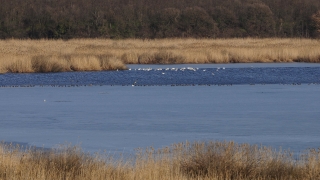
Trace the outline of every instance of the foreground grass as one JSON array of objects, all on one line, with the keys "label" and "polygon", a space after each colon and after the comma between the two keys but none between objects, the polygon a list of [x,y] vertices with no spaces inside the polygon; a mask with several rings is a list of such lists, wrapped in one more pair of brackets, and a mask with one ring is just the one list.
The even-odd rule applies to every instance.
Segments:
[{"label": "foreground grass", "polygon": [[278,39],[274,38],[266,39],[258,39],[248,38],[246,39],[172,39],[150,40],[133,39],[121,40],[93,39],[76,39],[67,41],[59,40],[4,40],[0,41],[0,73],[11,72],[50,72],[73,71],[88,71],[126,69],[125,64],[174,64],[197,63],[239,63],[262,62],[312,62],[316,63],[320,62],[320,41],[308,39]]},{"label": "foreground grass", "polygon": [[299,156],[299,158],[295,158],[290,152],[284,151],[275,151],[270,148],[257,146],[246,144],[237,144],[233,142],[210,142],[206,143],[202,142],[188,143],[173,144],[169,147],[157,150],[150,148],[137,150],[137,154],[130,158],[113,160],[112,157],[104,156],[100,154],[92,155],[87,154],[77,147],[67,146],[57,149],[53,149],[49,151],[45,151],[34,149],[26,150],[8,145],[0,145],[0,179],[8,179],[12,180],[29,179],[39,180],[46,179],[74,179],[78,180],[85,179],[144,179],[148,180],[161,179],[220,179],[227,180],[235,179],[239,180],[252,179],[275,179],[279,180],[286,179],[296,179],[303,180],[320,178],[320,150],[309,150]]}]

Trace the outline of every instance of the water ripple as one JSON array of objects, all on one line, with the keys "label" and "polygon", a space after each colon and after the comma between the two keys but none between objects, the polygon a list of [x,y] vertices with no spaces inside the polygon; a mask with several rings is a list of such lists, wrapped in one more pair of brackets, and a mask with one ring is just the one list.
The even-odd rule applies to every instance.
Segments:
[{"label": "water ripple", "polygon": [[173,86],[190,85],[215,85],[260,84],[320,84],[320,67],[257,67],[235,68],[222,67],[208,68],[182,67],[152,68],[134,68],[124,71],[110,71],[88,72],[73,72],[51,73],[36,73],[14,74],[9,73],[0,75],[0,86],[4,87],[11,86],[73,86],[96,85],[111,85],[136,86],[169,85]]}]

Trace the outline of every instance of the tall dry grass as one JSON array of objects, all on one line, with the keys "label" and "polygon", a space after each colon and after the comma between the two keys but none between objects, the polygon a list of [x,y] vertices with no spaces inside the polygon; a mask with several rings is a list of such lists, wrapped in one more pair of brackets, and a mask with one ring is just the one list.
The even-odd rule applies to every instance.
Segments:
[{"label": "tall dry grass", "polygon": [[15,73],[47,72],[83,71],[118,70],[116,69],[123,70],[127,68],[122,60],[111,54],[104,52],[97,53],[77,51],[78,46],[82,46],[75,42],[58,40],[2,40],[0,43],[0,73],[4,73],[8,72]]},{"label": "tall dry grass", "polygon": [[255,179],[264,180],[270,179],[278,180],[297,179],[301,180],[320,179],[320,150],[309,150],[302,154],[297,159],[290,151],[276,151],[269,148],[246,144],[239,144],[232,142],[200,142],[190,143],[186,143],[181,143],[157,150],[150,148],[137,150],[137,154],[130,158],[120,159],[116,159],[100,154],[91,155],[83,152],[80,148],[72,146],[64,146],[61,148],[49,150],[30,149],[24,150],[19,147],[13,147],[9,145],[0,144],[0,179],[6,180],[7,179],[13,180],[28,179],[40,180],[45,179],[74,179],[78,180],[85,179],[112,179],[116,180],[139,179],[162,179],[173,179],[190,180],[197,179],[228,180],[236,179],[239,180]]},{"label": "tall dry grass", "polygon": [[278,39],[274,38],[264,39],[259,39],[248,38],[244,39],[164,39],[152,40],[132,39],[120,40],[98,39],[75,39],[66,41],[60,40],[4,40],[0,41],[0,72],[46,72],[69,71],[104,70],[125,69],[125,64],[173,64],[196,63],[234,63],[267,62],[312,62],[316,63],[320,62],[320,40],[312,39]]}]

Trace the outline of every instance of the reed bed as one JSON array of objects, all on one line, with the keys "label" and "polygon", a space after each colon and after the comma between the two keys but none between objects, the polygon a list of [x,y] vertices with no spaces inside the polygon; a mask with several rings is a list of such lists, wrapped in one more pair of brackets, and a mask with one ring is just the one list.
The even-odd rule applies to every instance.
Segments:
[{"label": "reed bed", "polygon": [[114,159],[110,156],[98,153],[94,155],[85,153],[77,146],[64,145],[59,148],[49,150],[29,149],[26,150],[20,147],[0,144],[0,179],[3,180],[24,180],[31,179],[36,180],[49,179],[74,179],[78,180],[85,179],[103,179],[126,180],[143,179],[148,180],[161,179],[171,179],[190,180],[197,179],[230,180],[234,179],[241,180],[253,179],[266,180],[292,180],[297,179],[301,180],[320,179],[320,150],[311,149],[302,154],[298,157],[293,155],[291,151],[276,151],[268,147],[245,144],[239,144],[232,142],[197,142],[191,143],[190,142],[174,144],[171,146],[156,150],[151,147],[146,149],[137,149],[136,154],[130,157]]},{"label": "reed bed", "polygon": [[60,40],[4,40],[0,41],[0,72],[4,73],[7,72],[19,73],[28,72],[50,72],[73,71],[90,71],[126,69],[125,64],[171,64],[212,63],[248,63],[259,62],[263,63],[280,62],[305,62],[320,63],[320,40],[312,39],[278,39],[274,38],[264,39],[245,38],[247,39],[157,39],[153,40],[133,39],[120,40],[100,39],[74,39],[66,41]]}]

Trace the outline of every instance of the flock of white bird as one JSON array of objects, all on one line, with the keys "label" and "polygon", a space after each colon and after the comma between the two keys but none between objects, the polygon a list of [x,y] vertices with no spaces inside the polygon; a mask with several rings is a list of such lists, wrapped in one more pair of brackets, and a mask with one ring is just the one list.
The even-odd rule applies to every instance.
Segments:
[{"label": "flock of white bird", "polygon": [[[177,68],[155,68],[155,69],[148,67],[150,68],[146,68],[128,69],[130,71],[162,71],[161,74],[164,75],[166,74],[165,71],[196,71],[200,69],[198,68],[189,67]],[[136,86],[137,82],[134,82],[132,85],[132,86]],[[219,71],[221,68],[219,67],[217,67],[216,71]],[[207,70],[205,69],[201,70],[204,72]],[[221,67],[223,68],[221,69],[225,69],[225,67]],[[213,76],[216,74],[212,73]]]},{"label": "flock of white bird", "polygon": [[[186,70],[192,71],[196,71],[200,69],[198,68],[188,67],[185,67],[181,68],[155,68],[157,69],[149,68],[145,68],[131,69],[131,68],[127,70],[131,71],[171,71],[169,70],[174,71],[188,71]],[[217,67],[216,71],[218,71],[222,68],[218,67]],[[205,72],[207,70],[205,69],[201,70]],[[222,67],[223,71],[225,68],[226,67]],[[162,74],[166,74],[163,72],[162,72]],[[211,74],[214,75],[214,73]]]}]

